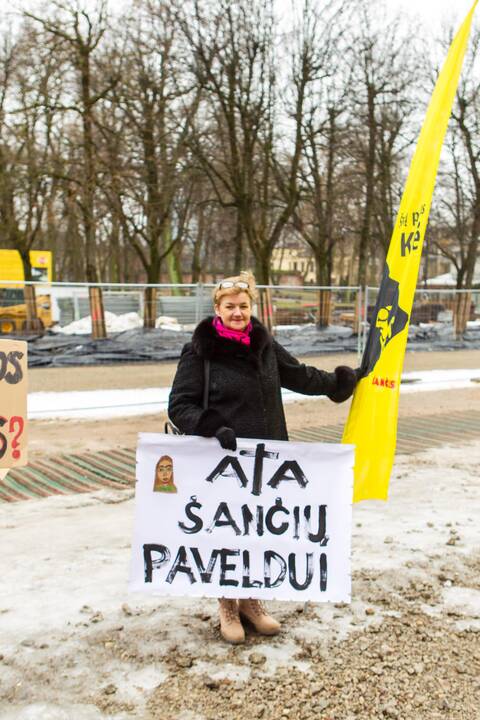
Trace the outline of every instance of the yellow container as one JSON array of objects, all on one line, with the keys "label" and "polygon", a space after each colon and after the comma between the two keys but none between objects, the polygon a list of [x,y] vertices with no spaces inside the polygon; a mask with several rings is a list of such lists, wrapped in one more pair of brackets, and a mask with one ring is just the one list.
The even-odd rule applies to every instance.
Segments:
[{"label": "yellow container", "polygon": [[[23,266],[19,252],[15,250],[8,250],[0,249],[0,335],[21,331],[25,329],[27,316],[23,290],[24,273]],[[49,327],[53,324],[51,308],[51,299],[46,287],[52,280],[52,251],[36,251],[30,251],[30,260],[32,268],[32,279],[41,286],[36,288],[37,293],[41,290],[42,294],[37,294],[36,299],[38,317],[43,327]],[[18,284],[14,283],[2,284],[2,281],[19,281]]]}]

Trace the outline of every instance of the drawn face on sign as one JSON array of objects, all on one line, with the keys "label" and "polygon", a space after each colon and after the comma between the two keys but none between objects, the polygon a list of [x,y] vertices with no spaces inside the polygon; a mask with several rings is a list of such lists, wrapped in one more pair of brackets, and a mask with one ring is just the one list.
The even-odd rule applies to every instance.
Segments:
[{"label": "drawn face on sign", "polygon": [[156,465],[154,483],[154,492],[165,492],[176,493],[177,489],[174,483],[173,462],[171,457],[165,455],[160,458]]},{"label": "drawn face on sign", "polygon": [[373,320],[371,324],[366,347],[362,363],[362,377],[366,376],[373,370],[385,348],[392,339],[404,329],[408,322],[408,315],[399,305],[399,283],[390,277],[388,265],[386,264],[377,300],[373,314]]}]

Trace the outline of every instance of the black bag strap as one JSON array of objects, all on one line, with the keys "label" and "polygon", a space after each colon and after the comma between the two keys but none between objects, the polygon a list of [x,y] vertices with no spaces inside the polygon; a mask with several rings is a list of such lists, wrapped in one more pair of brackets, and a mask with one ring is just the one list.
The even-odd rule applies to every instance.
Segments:
[{"label": "black bag strap", "polygon": [[208,407],[209,392],[210,374],[210,361],[208,358],[204,360],[204,379],[203,402],[203,408],[205,411]]},{"label": "black bag strap", "polygon": [[[204,375],[203,398],[203,408],[205,411],[208,407],[209,390],[210,378],[210,360],[205,358],[204,363]],[[168,434],[170,433],[175,435],[184,434],[170,421],[166,421],[164,427],[164,432]]]},{"label": "black bag strap", "polygon": [[183,434],[177,427],[170,421],[166,421],[164,425],[164,432],[167,434],[171,434],[178,435]]}]

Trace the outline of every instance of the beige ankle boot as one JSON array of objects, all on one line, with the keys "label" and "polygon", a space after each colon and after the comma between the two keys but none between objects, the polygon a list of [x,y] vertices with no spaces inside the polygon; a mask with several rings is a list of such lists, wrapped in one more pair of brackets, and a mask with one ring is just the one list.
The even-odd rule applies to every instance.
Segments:
[{"label": "beige ankle boot", "polygon": [[255,630],[261,634],[268,635],[274,635],[278,634],[281,628],[280,623],[268,614],[260,601],[251,599],[243,599],[239,601],[239,613],[243,616],[254,626]]},{"label": "beige ankle boot", "polygon": [[240,620],[237,600],[221,598],[219,602],[220,630],[222,637],[228,642],[234,644],[242,644],[245,640],[245,635],[243,627]]}]

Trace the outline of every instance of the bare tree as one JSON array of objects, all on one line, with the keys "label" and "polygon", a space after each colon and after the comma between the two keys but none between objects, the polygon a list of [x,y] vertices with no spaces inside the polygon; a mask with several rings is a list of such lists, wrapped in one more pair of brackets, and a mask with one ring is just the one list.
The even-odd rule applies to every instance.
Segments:
[{"label": "bare tree", "polygon": [[377,227],[381,232],[381,247],[385,248],[390,240],[389,233],[393,223],[391,190],[392,186],[392,164],[396,154],[396,146],[399,139],[404,144],[400,131],[412,109],[412,99],[405,97],[407,90],[410,95],[413,89],[412,80],[415,76],[412,65],[414,57],[410,35],[406,33],[398,19],[388,22],[377,3],[363,6],[360,10],[360,22],[357,35],[353,38],[350,53],[350,61],[352,69],[351,108],[351,120],[353,132],[352,155],[357,171],[351,180],[362,184],[364,196],[358,246],[358,284],[364,286],[367,281],[367,271],[377,203],[376,196],[380,198],[381,213],[377,217]]},{"label": "bare tree", "polygon": [[339,235],[339,209],[343,202],[341,184],[342,172],[345,168],[345,126],[347,84],[348,80],[347,69],[342,60],[342,36],[346,26],[345,17],[349,6],[345,1],[330,4],[328,17],[324,9],[321,17],[307,2],[303,13],[301,34],[312,55],[312,79],[306,99],[302,122],[302,162],[299,169],[301,194],[301,200],[293,214],[293,224],[296,230],[312,249],[316,263],[317,285],[331,285],[334,247]]},{"label": "bare tree", "polygon": [[165,3],[159,6],[152,2],[138,2],[125,27],[122,79],[113,93],[115,107],[105,108],[102,120],[102,132],[106,140],[105,153],[102,158],[105,177],[103,189],[125,237],[143,266],[148,282],[156,284],[159,280],[162,263],[167,258],[170,275],[174,283],[182,280],[179,259],[181,245],[188,223],[192,202],[191,160],[188,153],[188,135],[198,104],[199,92],[185,82],[182,72],[183,58],[172,4]]},{"label": "bare tree", "polygon": [[[7,246],[18,251],[22,260],[25,280],[33,280],[30,258],[30,251],[40,243],[49,245],[46,227],[57,195],[57,185],[52,176],[53,171],[51,145],[51,136],[55,113],[46,111],[46,101],[57,94],[56,87],[59,77],[55,61],[38,42],[36,34],[31,27],[23,26],[13,45],[5,36],[0,61],[2,72],[2,82],[0,104],[0,233]],[[24,290],[27,316],[26,329],[35,330],[39,328],[34,287],[27,285]]]},{"label": "bare tree", "polygon": [[[51,180],[50,151],[49,141],[53,116],[44,112],[43,99],[50,91],[55,72],[55,64],[46,54],[36,50],[36,37],[26,29],[14,45],[9,45],[8,39],[4,39],[2,60],[3,82],[0,109],[0,219],[1,234],[8,246],[19,251],[24,267],[25,280],[32,280],[32,274],[29,253],[43,234],[45,210],[54,193]],[[32,54],[37,54],[38,73],[31,73]]]},{"label": "bare tree", "polygon": [[245,255],[245,240],[253,256],[258,280],[263,283],[269,283],[271,253],[290,219],[298,200],[298,170],[301,152],[301,124],[306,86],[310,79],[311,69],[309,55],[296,56],[293,71],[293,94],[290,100],[291,133],[286,142],[279,132],[279,95],[277,85],[277,71],[278,59],[275,55],[275,25],[272,1],[266,0],[233,2],[221,0],[212,11],[207,3],[195,0],[193,15],[182,15],[182,27],[191,49],[193,60],[192,71],[203,91],[202,113],[198,117],[192,148],[209,178],[218,203],[224,207],[234,207],[236,215],[235,247],[235,270],[241,269]]},{"label": "bare tree", "polygon": [[452,116],[461,138],[466,157],[465,167],[468,171],[471,190],[470,217],[468,240],[465,247],[465,257],[464,268],[459,279],[459,287],[472,288],[478,251],[480,231],[480,85],[475,79],[479,66],[480,30],[475,29],[472,34],[468,53],[457,93],[457,97]]},{"label": "bare tree", "polygon": [[469,252],[472,240],[473,224],[473,219],[475,215],[476,196],[474,184],[469,171],[469,161],[460,138],[450,130],[447,145],[449,150],[448,169],[441,172],[432,222],[433,226],[431,232],[433,244],[441,254],[451,262],[456,271],[456,287],[460,289],[472,286],[465,283],[466,276],[470,261]]},{"label": "bare tree", "polygon": [[[449,259],[456,271],[456,286],[458,290],[467,291],[473,286],[479,245],[480,224],[480,88],[474,78],[478,71],[478,54],[480,47],[480,30],[473,29],[452,113],[452,121],[447,135],[449,152],[446,171],[440,172],[438,198],[433,214],[434,226],[430,234],[434,245],[444,257]],[[471,297],[470,292],[462,292],[457,295],[454,308],[454,322],[456,334],[459,338],[463,333],[470,315]],[[443,52],[448,48],[454,31],[450,28],[447,39],[440,43]]]},{"label": "bare tree", "polygon": [[78,204],[82,220],[85,249],[85,274],[88,282],[96,282],[98,278],[96,259],[96,224],[97,150],[94,133],[96,107],[100,101],[108,96],[118,81],[118,75],[105,76],[97,72],[96,57],[107,27],[106,0],[98,0],[95,9],[87,11],[78,0],[73,5],[57,0],[52,0],[49,17],[40,17],[27,11],[25,15],[39,24],[44,31],[45,41],[53,53],[64,52],[73,72],[72,84],[68,89],[70,94],[61,106],[62,110],[77,114],[81,122],[81,142],[78,146],[80,151],[78,172],[68,179],[78,185]]}]

